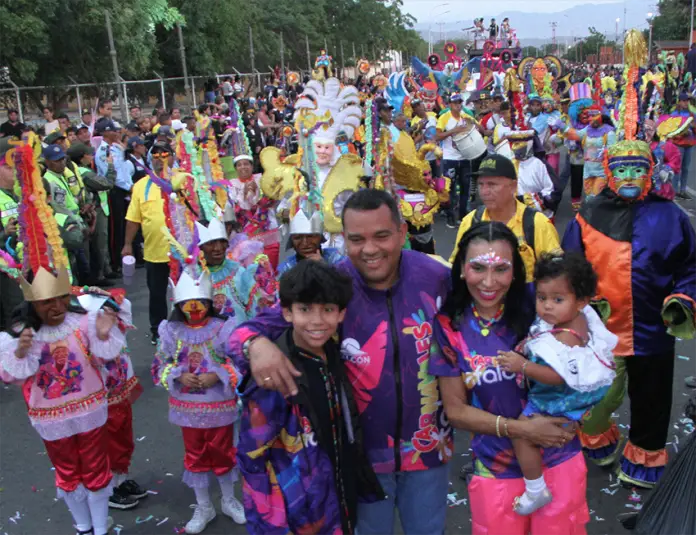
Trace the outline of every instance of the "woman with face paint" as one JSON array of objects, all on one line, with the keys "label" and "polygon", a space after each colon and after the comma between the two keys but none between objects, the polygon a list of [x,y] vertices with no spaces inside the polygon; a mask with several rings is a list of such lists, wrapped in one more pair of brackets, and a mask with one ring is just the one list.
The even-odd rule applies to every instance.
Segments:
[{"label": "woman with face paint", "polygon": [[153,381],[169,391],[169,422],[181,427],[185,449],[183,482],[194,490],[197,504],[192,518],[185,526],[186,533],[193,534],[201,533],[216,514],[209,492],[209,478],[211,473],[217,477],[222,492],[221,511],[239,524],[245,523],[244,508],[234,494],[234,483],[237,479],[236,452],[233,441],[233,424],[237,418],[236,371],[224,354],[224,343],[236,325],[233,319],[226,321],[215,313],[212,300],[212,284],[206,271],[199,275],[188,269],[184,269],[173,291],[174,306],[169,319],[160,324],[157,350],[152,367]]},{"label": "woman with face paint", "polygon": [[[534,318],[534,301],[525,282],[525,270],[515,234],[500,222],[484,222],[472,226],[462,237],[452,270],[452,289],[434,321],[428,372],[437,377],[447,418],[453,427],[473,432],[474,436],[471,444],[474,454],[473,475],[468,488],[471,507],[472,534],[584,533],[589,516],[585,495],[586,485],[586,469],[579,441],[574,435],[573,426],[567,419],[542,416],[527,420],[519,419],[526,404],[527,394],[524,383],[517,380],[517,375],[505,369],[498,353],[512,350],[526,335]],[[524,517],[514,509],[514,499],[525,491],[525,480],[511,440],[526,438],[543,447],[542,462],[543,478],[553,494],[553,506],[540,509]]]}]

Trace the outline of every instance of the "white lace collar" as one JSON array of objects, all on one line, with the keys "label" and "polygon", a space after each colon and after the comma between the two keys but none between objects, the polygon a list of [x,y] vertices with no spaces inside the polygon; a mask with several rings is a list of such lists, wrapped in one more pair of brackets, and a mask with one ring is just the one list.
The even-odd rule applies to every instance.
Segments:
[{"label": "white lace collar", "polygon": [[67,312],[64,320],[60,325],[54,326],[42,325],[34,337],[35,341],[46,343],[54,343],[64,339],[74,332],[79,329],[81,322],[83,321],[84,315],[71,312]]}]

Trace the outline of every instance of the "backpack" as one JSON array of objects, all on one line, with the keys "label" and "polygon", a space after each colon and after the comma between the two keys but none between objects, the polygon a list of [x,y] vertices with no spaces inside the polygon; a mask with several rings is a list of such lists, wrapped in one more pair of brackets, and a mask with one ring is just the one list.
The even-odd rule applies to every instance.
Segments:
[{"label": "backpack", "polygon": [[[536,258],[535,245],[535,232],[534,219],[537,212],[531,208],[525,207],[523,214],[523,230],[524,240],[534,253]],[[482,205],[477,208],[473,217],[472,224],[478,223],[482,221],[484,211],[486,207]]]}]

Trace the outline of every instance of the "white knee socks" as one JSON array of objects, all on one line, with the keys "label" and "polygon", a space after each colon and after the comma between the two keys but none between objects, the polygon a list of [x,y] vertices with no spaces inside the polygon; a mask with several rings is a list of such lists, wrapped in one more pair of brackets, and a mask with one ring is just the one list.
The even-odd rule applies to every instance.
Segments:
[{"label": "white knee socks", "polygon": [[78,498],[74,493],[66,493],[64,496],[64,500],[72,516],[75,523],[75,528],[79,531],[89,531],[92,527],[92,520],[88,501],[83,495],[82,499]]},{"label": "white knee socks", "polygon": [[209,488],[207,487],[194,487],[193,491],[194,490],[196,498],[197,504],[206,507],[210,507],[212,504],[210,499]]},{"label": "white knee socks", "polygon": [[94,530],[94,535],[106,535],[108,531],[108,500],[112,493],[112,488],[109,486],[105,488],[94,492],[90,491],[87,499],[92,522],[92,526]]},{"label": "white knee socks", "polygon": [[223,499],[228,499],[234,497],[234,483],[236,479],[236,475],[232,469],[231,471],[226,474],[217,477],[220,486]]}]

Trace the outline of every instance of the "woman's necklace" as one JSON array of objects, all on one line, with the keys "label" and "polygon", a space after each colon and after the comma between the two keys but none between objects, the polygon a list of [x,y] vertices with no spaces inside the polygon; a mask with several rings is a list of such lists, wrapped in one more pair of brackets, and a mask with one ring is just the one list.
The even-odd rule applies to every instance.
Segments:
[{"label": "woman's necklace", "polygon": [[489,321],[481,317],[474,303],[472,302],[471,306],[473,314],[477,321],[480,327],[480,331],[482,336],[486,337],[490,334],[490,330],[491,326],[497,322],[502,316],[504,311],[504,304],[501,304],[500,307],[493,317]]}]

